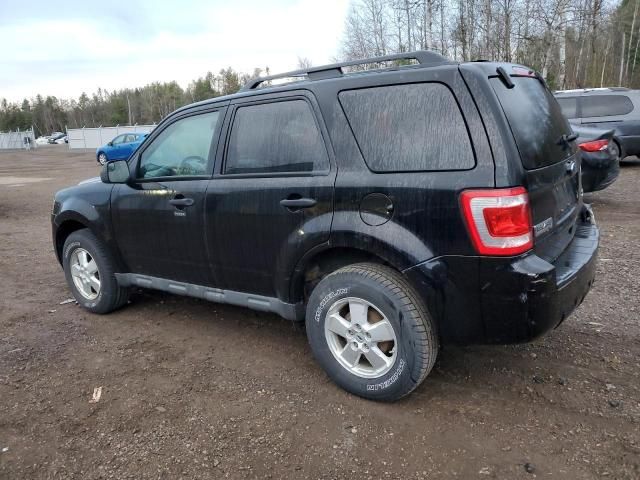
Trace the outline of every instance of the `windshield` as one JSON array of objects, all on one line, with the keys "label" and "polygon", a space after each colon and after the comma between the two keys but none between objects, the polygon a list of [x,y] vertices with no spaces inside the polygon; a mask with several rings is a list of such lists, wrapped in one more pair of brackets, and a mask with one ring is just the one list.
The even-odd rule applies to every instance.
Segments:
[{"label": "windshield", "polygon": [[521,157],[523,165],[528,169],[533,169],[542,167],[562,161],[575,153],[575,144],[563,141],[563,135],[571,135],[572,131],[558,103],[549,90],[536,77],[510,77],[515,87],[508,89],[500,78],[491,78],[492,85],[501,103],[508,121]]}]

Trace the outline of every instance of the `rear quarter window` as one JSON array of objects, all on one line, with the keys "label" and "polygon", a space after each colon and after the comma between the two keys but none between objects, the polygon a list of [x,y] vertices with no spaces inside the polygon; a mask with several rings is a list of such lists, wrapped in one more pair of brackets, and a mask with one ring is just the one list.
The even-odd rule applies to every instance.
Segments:
[{"label": "rear quarter window", "polygon": [[567,97],[563,98],[556,98],[561,108],[562,112],[565,117],[569,119],[573,119],[578,118],[577,103],[577,97]]},{"label": "rear quarter window", "polygon": [[633,104],[629,97],[622,95],[594,95],[592,96],[585,96],[581,97],[581,101],[582,117],[593,117],[614,116],[625,115],[631,113],[633,109]]},{"label": "rear quarter window", "polygon": [[445,85],[438,83],[396,85],[344,91],[339,94],[339,99],[368,167],[375,172],[431,171],[436,170],[463,170],[475,167],[475,160],[471,142],[462,114],[453,94]]}]

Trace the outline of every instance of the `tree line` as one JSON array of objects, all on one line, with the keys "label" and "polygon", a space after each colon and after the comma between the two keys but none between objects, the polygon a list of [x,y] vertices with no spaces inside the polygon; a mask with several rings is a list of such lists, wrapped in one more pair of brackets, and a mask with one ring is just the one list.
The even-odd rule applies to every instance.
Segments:
[{"label": "tree line", "polygon": [[625,0],[608,3],[603,0],[352,0],[347,18],[342,50],[343,58],[352,59],[423,49],[436,50],[451,59],[460,61],[483,60],[514,62],[530,66],[540,72],[552,89],[564,89],[609,86],[639,87],[640,83],[640,68],[636,68],[640,38],[639,0]]},{"label": "tree line", "polygon": [[19,129],[24,130],[34,127],[37,135],[45,135],[55,131],[65,131],[66,127],[73,128],[156,123],[176,109],[187,104],[235,92],[252,77],[260,75],[263,71],[257,68],[250,74],[240,73],[230,67],[222,70],[217,74],[209,72],[202,77],[195,79],[184,89],[176,82],[155,82],[140,88],[128,88],[112,91],[105,90],[100,88],[90,96],[83,92],[77,99],[60,99],[54,96],[43,96],[39,94],[30,99],[25,99],[20,103],[9,102],[5,99],[0,100],[0,132]]}]

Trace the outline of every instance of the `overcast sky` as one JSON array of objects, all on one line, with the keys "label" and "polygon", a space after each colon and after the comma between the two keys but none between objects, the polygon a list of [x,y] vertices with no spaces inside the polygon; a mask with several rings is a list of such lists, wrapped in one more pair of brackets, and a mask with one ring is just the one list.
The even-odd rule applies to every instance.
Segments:
[{"label": "overcast sky", "polygon": [[151,82],[177,80],[184,88],[193,78],[231,66],[238,71],[251,72],[256,67],[268,67],[274,72],[297,68],[297,57],[307,57],[316,65],[328,62],[339,53],[339,45],[349,0],[177,0],[173,1],[117,0],[26,1],[0,0],[0,98],[16,101],[40,94],[57,96],[62,98],[77,97],[84,91],[89,94],[100,88],[112,89],[141,86]]}]

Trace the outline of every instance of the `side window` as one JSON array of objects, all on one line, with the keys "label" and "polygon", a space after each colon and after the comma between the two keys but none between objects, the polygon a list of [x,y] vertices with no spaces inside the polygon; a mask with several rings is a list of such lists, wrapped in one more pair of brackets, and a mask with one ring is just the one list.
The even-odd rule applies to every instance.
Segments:
[{"label": "side window", "polygon": [[136,135],[131,134],[127,134],[125,138],[124,143],[130,143],[135,141],[136,139]]},{"label": "side window", "polygon": [[475,160],[471,143],[461,111],[451,91],[441,83],[423,83],[369,88],[357,90],[344,91],[339,94],[339,99],[367,164],[373,172],[386,172],[444,170],[461,170],[474,168]]},{"label": "side window", "polygon": [[578,118],[577,107],[577,97],[566,97],[562,98],[556,98],[561,108],[563,114],[566,118],[571,119]]},{"label": "side window", "polygon": [[114,145],[117,145],[123,143],[125,136],[126,135],[121,135],[116,137],[112,140],[112,144]]},{"label": "side window", "polygon": [[225,170],[226,174],[251,173],[306,172],[328,170],[329,164],[326,148],[310,106],[305,100],[288,100],[263,104],[243,106],[236,110],[226,155]]},{"label": "side window", "polygon": [[171,176],[194,176],[207,174],[212,141],[219,117],[218,111],[186,117],[176,121],[163,130],[141,154],[138,172],[138,178],[151,178]]},{"label": "side window", "polygon": [[629,113],[633,110],[633,104],[629,97],[622,95],[594,95],[581,97],[582,117],[593,117],[612,116],[625,115]]}]

